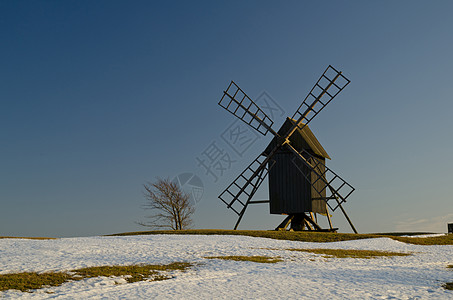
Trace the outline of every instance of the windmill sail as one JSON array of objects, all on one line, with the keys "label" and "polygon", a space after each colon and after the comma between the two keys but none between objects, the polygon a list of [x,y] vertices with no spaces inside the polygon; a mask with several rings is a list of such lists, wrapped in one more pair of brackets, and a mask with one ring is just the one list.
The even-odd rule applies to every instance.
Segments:
[{"label": "windmill sail", "polygon": [[272,164],[268,164],[269,158],[260,155],[219,195],[219,197],[227,206],[227,207],[232,209],[236,214],[241,215],[242,210],[247,206],[247,202],[251,199],[267,175]]},{"label": "windmill sail", "polygon": [[329,65],[310,91],[302,103],[291,118],[299,121],[297,125],[301,129],[309,123],[310,123],[313,118],[332,101],[334,97],[345,88],[350,82],[349,80],[333,67]]},{"label": "windmill sail", "polygon": [[266,135],[268,131],[270,131],[275,134],[275,133],[272,129],[273,122],[256,103],[247,96],[243,90],[239,88],[233,80],[231,82],[218,104],[225,109],[253,128],[257,130],[260,134]]},{"label": "windmill sail", "polygon": [[[304,149],[298,153],[300,154],[293,157],[292,162],[311,184],[317,195],[322,195],[327,188],[332,193],[332,197],[326,197],[325,200],[333,212],[350,196],[355,189],[351,185],[320,161],[316,159]],[[304,166],[310,167],[311,173],[302,172]],[[329,200],[333,200],[338,199],[334,206],[330,205]],[[307,178],[310,176],[314,176],[316,178]],[[315,184],[319,182],[322,184]]]}]

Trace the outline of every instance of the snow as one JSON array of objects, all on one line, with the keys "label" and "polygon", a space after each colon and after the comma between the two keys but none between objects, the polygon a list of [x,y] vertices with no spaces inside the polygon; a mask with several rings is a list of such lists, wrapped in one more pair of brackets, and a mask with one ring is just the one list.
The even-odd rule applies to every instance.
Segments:
[{"label": "snow", "polygon": [[[61,299],[146,299],[299,299],[303,298],[318,299],[453,299],[453,292],[442,288],[443,283],[453,281],[453,271],[445,267],[453,262],[453,245],[437,245],[431,246],[406,244],[389,238],[369,239],[329,243],[315,243],[279,240],[241,236],[211,235],[147,235],[143,236],[66,238],[50,240],[0,239],[0,274],[25,271],[61,271],[90,266],[169,263],[179,261],[198,263],[187,272],[174,271],[172,279],[163,281],[126,283],[124,279],[100,277],[65,283],[61,286],[40,289],[30,293],[11,291],[0,292],[0,298]],[[346,258],[327,258],[310,253],[282,250],[290,248],[367,249],[410,253],[414,255],[368,259]],[[211,259],[205,259],[204,256],[219,256],[224,255],[254,255],[281,256],[285,261],[273,264]]]},{"label": "snow", "polygon": [[443,233],[438,233],[440,234],[430,234],[414,235],[403,235],[402,237],[420,238],[435,237],[445,236],[447,234]]}]

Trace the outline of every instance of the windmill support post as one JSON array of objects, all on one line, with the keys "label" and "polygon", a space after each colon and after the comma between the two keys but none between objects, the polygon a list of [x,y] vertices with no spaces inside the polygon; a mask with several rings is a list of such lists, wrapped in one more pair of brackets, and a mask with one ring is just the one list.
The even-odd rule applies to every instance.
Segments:
[{"label": "windmill support post", "polygon": [[340,201],[338,199],[332,188],[329,186],[330,189],[333,195],[334,196],[337,203],[341,210],[348,222],[351,227],[356,234],[358,233],[349,217],[348,216],[346,212],[342,206]]},{"label": "windmill support post", "polygon": [[282,221],[283,222],[279,224],[275,230],[278,231],[285,231],[288,226],[294,217],[294,215],[289,215]]},{"label": "windmill support post", "polygon": [[285,231],[290,224],[290,229],[294,231],[303,231],[306,226],[308,231],[334,232],[338,231],[338,228],[322,229],[317,223],[314,219],[305,213],[300,213],[298,214],[291,214],[286,217],[275,229],[277,231]]},{"label": "windmill support post", "polygon": [[333,228],[331,219],[328,209],[327,210],[326,214],[330,229],[332,230]]}]

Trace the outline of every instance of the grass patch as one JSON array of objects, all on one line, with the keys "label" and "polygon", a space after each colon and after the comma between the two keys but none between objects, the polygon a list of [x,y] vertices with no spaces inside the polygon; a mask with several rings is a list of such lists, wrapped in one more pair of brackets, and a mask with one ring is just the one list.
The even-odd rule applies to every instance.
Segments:
[{"label": "grass patch", "polygon": [[83,278],[75,278],[68,273],[62,272],[48,272],[44,273],[28,272],[20,272],[22,273],[4,274],[0,274],[0,291],[4,291],[10,289],[19,290],[23,292],[44,287],[51,286],[58,286],[68,281],[73,280],[78,280]]},{"label": "grass patch", "polygon": [[176,231],[172,230],[131,232],[109,235],[113,236],[148,235],[157,234],[202,235],[236,235],[258,237],[269,238],[283,240],[305,241],[310,242],[331,242],[352,240],[359,239],[372,238],[376,237],[375,235],[365,234],[353,234],[341,233],[319,232],[276,231],[248,230],[232,230],[210,229],[202,229],[198,230],[180,230]]},{"label": "grass patch", "polygon": [[190,263],[173,263],[166,265],[143,265],[121,266],[111,266],[93,267],[78,269],[73,271],[76,275],[86,278],[104,276],[108,277],[111,276],[128,276],[124,279],[126,279],[128,283],[140,281],[151,278],[155,281],[160,280],[170,279],[171,277],[160,275],[158,271],[168,271],[179,270],[183,271],[190,267]]},{"label": "grass patch", "polygon": [[417,238],[407,237],[391,237],[392,239],[407,243],[421,245],[453,245],[453,237],[452,233],[447,235],[432,237]]},{"label": "grass patch", "polygon": [[98,277],[103,276],[107,277],[114,276],[119,277],[124,276],[128,283],[146,280],[154,281],[170,279],[171,277],[166,275],[160,274],[161,271],[168,271],[179,270],[184,271],[193,265],[185,262],[177,262],[165,265],[142,265],[120,266],[106,266],[82,268],[65,272],[48,272],[44,273],[30,272],[26,272],[7,274],[0,274],[0,291],[13,289],[25,292],[35,289],[52,286],[58,286],[68,281],[79,280],[86,278]]},{"label": "grass patch", "polygon": [[408,253],[392,252],[387,251],[365,250],[343,249],[286,249],[284,250],[295,251],[306,252],[323,255],[323,257],[328,258],[333,258],[331,257],[340,258],[358,258],[367,259],[379,257],[402,256],[407,256],[412,255]]},{"label": "grass patch", "polygon": [[205,257],[203,258],[210,259],[221,259],[225,260],[242,261],[249,261],[259,263],[275,263],[283,261],[280,257],[257,256],[208,256],[210,257]]},{"label": "grass patch", "polygon": [[332,242],[352,240],[362,239],[387,237],[396,240],[407,243],[423,245],[453,245],[453,234],[437,237],[415,238],[405,237],[401,237],[402,233],[370,234],[357,234],[343,233],[321,232],[274,231],[254,230],[232,230],[210,229],[201,229],[197,230],[180,230],[176,231],[172,230],[128,232],[110,235],[108,236],[120,236],[143,235],[161,234],[200,235],[237,235],[268,238],[283,240],[288,240],[310,242]]},{"label": "grass patch", "polygon": [[154,280],[162,280],[169,279],[172,277],[167,277],[159,274],[159,271],[185,270],[192,265],[188,263],[173,263],[166,265],[142,265],[120,266],[111,266],[91,267],[79,269],[72,271],[77,275],[86,278],[96,277],[103,276],[109,277],[110,276],[129,276],[125,278],[129,283],[134,282],[141,281],[150,278]]}]

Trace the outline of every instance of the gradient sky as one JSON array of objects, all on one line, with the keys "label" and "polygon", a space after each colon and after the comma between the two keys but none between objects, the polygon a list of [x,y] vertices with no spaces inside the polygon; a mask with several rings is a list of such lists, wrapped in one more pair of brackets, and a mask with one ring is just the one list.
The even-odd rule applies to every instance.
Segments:
[{"label": "gradient sky", "polygon": [[[252,99],[266,91],[286,113],[274,119],[277,129],[287,115],[291,116],[329,63],[342,71],[352,82],[311,124],[311,128],[332,158],[327,164],[357,189],[344,206],[360,232],[417,231],[446,232],[446,223],[453,222],[452,187],[453,181],[453,119],[453,25],[451,1],[412,1],[403,1],[126,1],[0,1],[0,235],[29,236],[82,236],[144,230],[134,222],[145,220],[143,184],[158,177],[173,177],[186,172],[200,176],[205,188],[203,197],[196,205],[195,228],[232,228],[237,218],[216,196],[259,154],[270,140],[270,136],[261,137],[241,156],[236,155],[221,141],[221,135],[235,119],[216,104],[230,80],[235,80]],[[213,141],[237,161],[216,182],[199,167],[196,160]],[[249,207],[240,229],[273,229],[284,217],[269,215],[267,205]],[[335,211],[332,222],[343,232],[351,232],[343,216]],[[267,199],[267,186],[263,184],[256,198]]]}]

